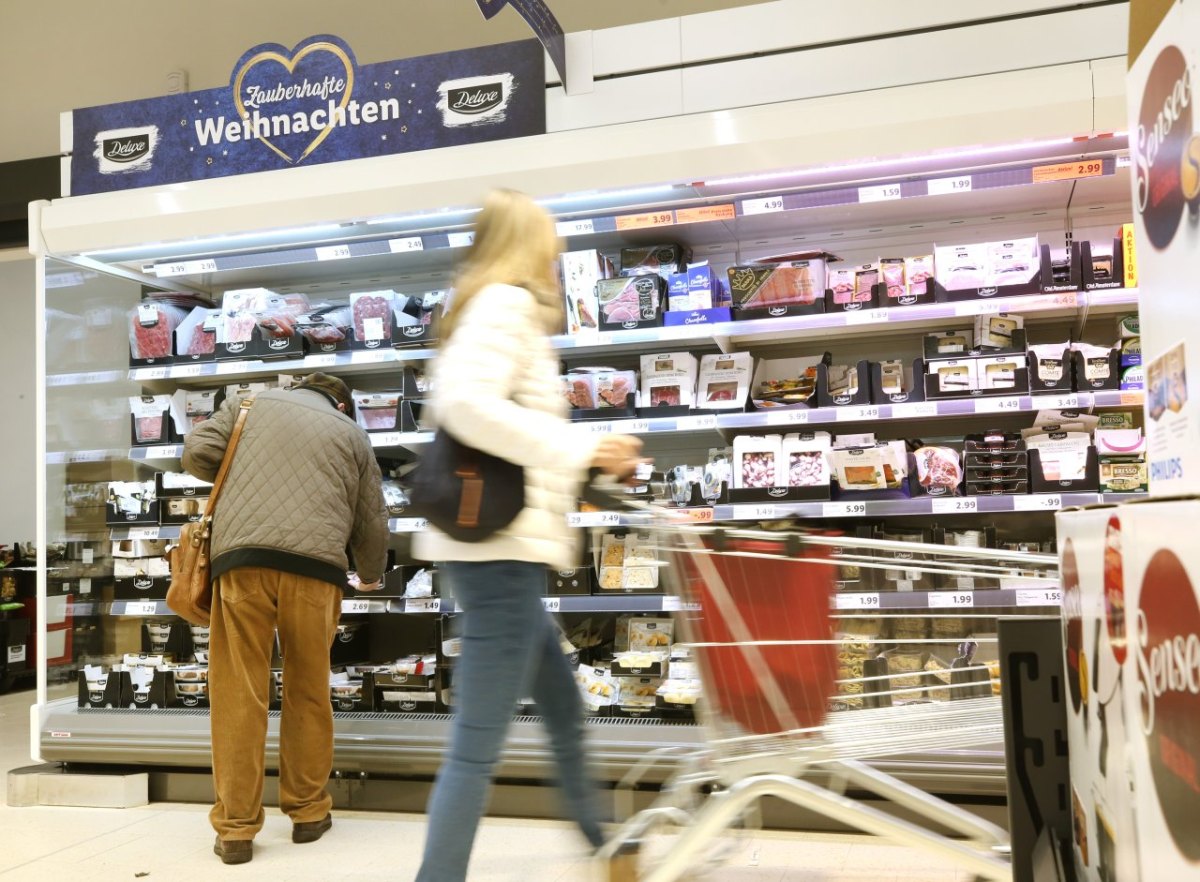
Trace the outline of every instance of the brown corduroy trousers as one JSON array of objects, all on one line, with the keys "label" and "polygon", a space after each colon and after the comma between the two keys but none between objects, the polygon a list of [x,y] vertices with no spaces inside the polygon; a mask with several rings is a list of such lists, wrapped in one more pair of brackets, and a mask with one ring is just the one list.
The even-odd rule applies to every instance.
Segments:
[{"label": "brown corduroy trousers", "polygon": [[342,596],[335,585],[267,568],[246,567],[223,573],[215,584],[210,634],[209,683],[214,781],[217,799],[209,818],[220,839],[252,839],[265,823],[262,801],[272,653],[276,628],[284,661],[282,709],[279,743],[279,778],[280,808],[296,823],[319,821],[328,813],[333,803],[326,789],[332,766],[333,720],[329,689],[329,649],[336,633]]}]

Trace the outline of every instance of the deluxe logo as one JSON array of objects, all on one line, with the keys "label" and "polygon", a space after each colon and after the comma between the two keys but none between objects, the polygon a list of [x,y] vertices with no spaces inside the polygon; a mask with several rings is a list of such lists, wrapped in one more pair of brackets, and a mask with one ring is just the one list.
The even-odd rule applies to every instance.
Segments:
[{"label": "deluxe logo", "polygon": [[788,488],[780,487],[775,487],[768,490],[768,495],[774,498],[781,498],[787,496],[788,492]]},{"label": "deluxe logo", "polygon": [[786,316],[787,312],[787,307],[776,306],[778,307],[772,307],[768,309],[768,314],[774,317],[779,317]]},{"label": "deluxe logo", "polygon": [[133,585],[136,590],[147,590],[153,587],[153,579],[143,576],[134,578]]},{"label": "deluxe logo", "polygon": [[147,133],[127,137],[106,139],[102,141],[102,151],[105,158],[111,162],[126,164],[140,160],[149,154],[151,146],[151,136]]},{"label": "deluxe logo", "polygon": [[504,84],[498,81],[477,87],[452,89],[447,92],[447,100],[450,108],[460,114],[477,115],[484,113],[499,106],[504,98]]},{"label": "deluxe logo", "polygon": [[983,297],[988,297],[993,296],[998,293],[998,289],[994,287],[987,287],[978,289],[978,296]]},{"label": "deluxe logo", "polygon": [[437,108],[442,111],[444,126],[484,125],[503,121],[515,87],[513,74],[504,73],[487,76],[480,76],[442,82],[438,87],[439,97]]},{"label": "deluxe logo", "polygon": [[371,349],[379,347],[382,341],[378,340],[369,340],[364,343],[366,348]]},{"label": "deluxe logo", "polygon": [[417,707],[417,702],[410,700],[404,700],[399,703],[400,710],[408,712],[414,711]]},{"label": "deluxe logo", "polygon": [[291,341],[289,338],[271,338],[268,343],[268,347],[273,350],[280,350],[285,349],[290,345]]},{"label": "deluxe logo", "polygon": [[232,342],[225,345],[226,351],[230,354],[239,354],[245,351],[246,347],[246,342]]},{"label": "deluxe logo", "polygon": [[1161,549],[1152,556],[1143,576],[1136,623],[1137,692],[1141,709],[1141,725],[1149,758],[1154,786],[1169,833],[1182,854],[1190,861],[1200,861],[1200,837],[1195,836],[1195,819],[1200,809],[1200,698],[1200,610],[1194,588],[1180,559],[1169,549]]},{"label": "deluxe logo", "polygon": [[422,325],[414,325],[410,326],[407,326],[402,329],[402,333],[405,337],[414,338],[422,336],[425,332],[425,327]]},{"label": "deluxe logo", "polygon": [[1193,91],[1191,72],[1183,52],[1174,45],[1164,48],[1155,61],[1147,78],[1141,101],[1138,129],[1133,143],[1135,172],[1135,202],[1151,243],[1156,250],[1165,250],[1173,240],[1186,204],[1192,204],[1193,218],[1200,203],[1200,135],[1194,134],[1192,105]]}]

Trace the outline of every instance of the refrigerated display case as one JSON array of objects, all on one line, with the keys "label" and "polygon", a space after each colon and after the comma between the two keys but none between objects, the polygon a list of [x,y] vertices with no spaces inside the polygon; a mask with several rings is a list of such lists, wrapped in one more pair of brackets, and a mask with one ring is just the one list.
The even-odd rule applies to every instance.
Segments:
[{"label": "refrigerated display case", "polygon": [[[930,254],[938,246],[1036,236],[1045,245],[1109,241],[1130,216],[1125,136],[1106,124],[1113,111],[1072,62],[1060,68],[994,75],[1025,87],[1017,104],[988,77],[876,90],[838,99],[854,107],[856,126],[814,135],[813,118],[829,126],[832,99],[810,99],[637,122],[594,108],[591,128],[570,128],[557,114],[574,99],[556,94],[557,130],[545,136],[34,204],[30,219],[46,333],[39,343],[39,623],[58,604],[72,617],[75,643],[60,660],[47,657],[45,625],[38,634],[38,700],[32,719],[33,754],[44,760],[191,767],[207,765],[208,718],[196,707],[110,708],[111,686],[83,669],[200,641],[169,614],[157,579],[122,562],[150,558],[179,533],[132,490],[122,508],[111,483],[154,485],[157,472],[179,472],[179,437],[138,438],[130,429],[142,398],[261,382],[320,369],[370,391],[408,382],[436,352],[430,342],[369,349],[301,352],[130,363],[130,337],[146,292],[220,300],[225,291],[253,288],[302,293],[314,302],[389,288],[412,295],[449,288],[455,262],[470,244],[473,208],[490,185],[527,190],[556,215],[566,250],[617,254],[622,247],[677,241],[717,270],[794,252],[834,252],[849,266],[890,255]],[[1119,316],[1137,311],[1137,289],[1070,278],[1013,295],[991,290],[919,303],[736,321],[559,335],[553,342],[567,368],[600,362],[623,368],[659,351],[746,352],[760,358],[812,357],[828,350],[834,363],[917,358],[925,333],[951,330],[997,313],[1020,314],[1029,343],[1110,339]],[[703,460],[707,451],[746,434],[814,429],[934,442],[986,431],[1020,431],[1041,410],[1098,412],[1139,407],[1137,390],[1026,387],[970,398],[887,400],[795,410],[646,415],[590,422],[592,430],[638,433],[663,467]],[[1055,510],[1105,500],[1097,485],[1022,493],[737,501],[687,507],[700,522],[819,523],[881,536],[971,533],[972,541],[1051,552]],[[878,628],[845,636],[863,651],[936,637],[938,650],[952,660],[958,642],[976,641],[983,661],[995,660],[995,617],[1055,607],[1058,587],[1018,566],[980,578],[925,576],[901,559],[891,574],[845,563],[839,609],[880,609]],[[436,769],[449,730],[443,694],[432,711],[341,711],[336,714],[335,768],[426,775]],[[453,625],[453,599],[405,597],[346,598],[344,622],[364,625],[342,661],[379,661],[439,647]],[[957,750],[950,744],[936,754],[898,756],[879,763],[893,772],[937,792],[1004,795],[1003,748]],[[608,717],[589,725],[601,774],[616,781],[650,750],[694,747],[695,727],[667,718]],[[585,617],[678,612],[661,593],[602,592],[547,595],[569,631]],[[433,436],[415,408],[392,429],[371,434],[388,467],[404,467]],[[517,778],[543,777],[551,771],[533,719],[521,717],[502,765]],[[569,519],[580,530],[620,528],[620,513],[583,511]],[[407,565],[407,537],[423,524],[400,514],[391,521],[397,560]],[[64,577],[47,570],[44,550],[60,543],[80,556]],[[888,110],[901,95],[923,109],[920,124],[894,126]],[[56,679],[79,684],[79,697],[50,701],[47,686]],[[268,765],[275,763],[275,720],[268,735]],[[184,705],[186,692],[168,693],[165,703]]]}]

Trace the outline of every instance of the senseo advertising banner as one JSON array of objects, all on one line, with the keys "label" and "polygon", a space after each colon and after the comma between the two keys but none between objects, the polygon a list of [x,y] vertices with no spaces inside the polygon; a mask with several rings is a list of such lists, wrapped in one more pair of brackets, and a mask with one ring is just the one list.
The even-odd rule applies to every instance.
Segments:
[{"label": "senseo advertising banner", "polygon": [[1057,518],[1064,593],[1064,622],[1075,865],[1081,879],[1109,882],[1188,882],[1200,879],[1200,547],[1193,526],[1200,521],[1200,500],[1172,500],[1063,512]]},{"label": "senseo advertising banner", "polygon": [[1145,415],[1151,495],[1158,496],[1200,492],[1200,151],[1200,116],[1196,90],[1200,80],[1200,0],[1134,0],[1130,12],[1130,42],[1127,90],[1135,228],[1140,276],[1140,315],[1145,376]]}]

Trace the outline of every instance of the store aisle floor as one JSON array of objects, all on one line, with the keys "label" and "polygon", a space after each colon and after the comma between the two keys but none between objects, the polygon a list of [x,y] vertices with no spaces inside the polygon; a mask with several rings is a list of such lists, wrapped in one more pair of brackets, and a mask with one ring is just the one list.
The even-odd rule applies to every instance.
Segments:
[{"label": "store aisle floor", "polygon": [[[276,810],[268,810],[267,824],[256,841],[254,861],[246,866],[224,867],[212,852],[212,833],[206,820],[207,806],[159,803],[137,809],[10,808],[0,803],[0,882],[113,882],[142,879],[148,882],[209,882],[213,880],[300,882],[412,880],[424,838],[424,816],[366,812],[336,812],[334,828],[317,844],[295,845],[290,842],[290,822]],[[703,877],[718,882],[967,882],[971,876],[909,848],[885,845],[864,837],[761,832],[738,840],[724,865]],[[545,821],[488,818],[481,829],[472,862],[471,882],[585,882],[594,878],[580,838],[568,824]],[[33,693],[23,692],[0,697],[0,771],[28,765],[28,710]]]}]

